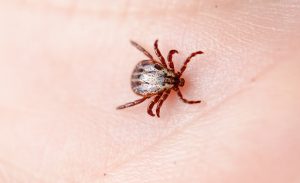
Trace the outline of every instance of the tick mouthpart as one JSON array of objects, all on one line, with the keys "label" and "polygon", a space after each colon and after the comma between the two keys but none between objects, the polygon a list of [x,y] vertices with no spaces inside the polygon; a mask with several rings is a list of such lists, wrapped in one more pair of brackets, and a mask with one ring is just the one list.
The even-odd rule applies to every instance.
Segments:
[{"label": "tick mouthpart", "polygon": [[185,82],[186,81],[182,78],[180,78],[179,86],[181,87],[184,86]]}]

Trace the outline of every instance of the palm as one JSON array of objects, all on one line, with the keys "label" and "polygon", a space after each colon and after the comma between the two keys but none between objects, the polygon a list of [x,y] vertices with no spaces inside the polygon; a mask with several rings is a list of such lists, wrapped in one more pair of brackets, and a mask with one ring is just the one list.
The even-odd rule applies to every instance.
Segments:
[{"label": "palm", "polygon": [[[145,1],[132,3],[108,1],[79,1],[75,4],[52,3],[44,1],[14,1],[1,1],[0,58],[1,109],[0,122],[0,181],[5,182],[77,182],[170,182],[289,182],[296,181],[300,167],[299,121],[300,97],[299,75],[300,41],[300,20],[299,1],[266,1],[258,3],[246,3],[235,1],[217,3],[212,1]],[[150,44],[157,37],[163,42],[161,49],[164,56],[171,47],[180,50],[182,54],[178,55],[178,60],[183,60],[192,51],[200,49],[206,52],[202,59],[206,62],[192,62],[192,69],[185,73],[187,84],[183,92],[190,96],[197,96],[204,100],[206,105],[189,107],[184,106],[171,94],[169,100],[165,102],[164,115],[160,120],[145,115],[143,104],[127,111],[117,112],[114,107],[124,101],[135,99],[128,84],[130,74],[135,64],[143,58],[127,42],[131,39]],[[176,68],[183,63],[173,60]]]}]

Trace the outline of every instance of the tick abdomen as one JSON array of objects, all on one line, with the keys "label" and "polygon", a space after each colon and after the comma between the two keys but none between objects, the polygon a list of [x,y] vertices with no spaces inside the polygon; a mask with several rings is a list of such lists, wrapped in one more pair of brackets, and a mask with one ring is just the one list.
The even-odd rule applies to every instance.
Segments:
[{"label": "tick abdomen", "polygon": [[155,61],[148,60],[144,60],[144,61],[139,62],[136,66],[132,74],[131,79],[131,85],[132,89],[136,94],[144,96],[150,96],[161,92],[167,89],[169,89],[173,87],[176,81],[176,76],[174,72],[167,69],[167,68],[163,67],[163,65]]}]

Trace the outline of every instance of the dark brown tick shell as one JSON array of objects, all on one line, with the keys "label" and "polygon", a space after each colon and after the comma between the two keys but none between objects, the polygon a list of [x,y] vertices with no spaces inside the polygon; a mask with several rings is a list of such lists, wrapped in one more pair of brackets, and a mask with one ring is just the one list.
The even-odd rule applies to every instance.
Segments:
[{"label": "dark brown tick shell", "polygon": [[136,66],[132,74],[131,79],[131,86],[133,91],[137,94],[143,96],[150,96],[172,88],[178,83],[178,80],[175,73],[173,71],[169,70],[166,68],[160,63],[155,61],[149,60],[146,60],[139,62]]}]

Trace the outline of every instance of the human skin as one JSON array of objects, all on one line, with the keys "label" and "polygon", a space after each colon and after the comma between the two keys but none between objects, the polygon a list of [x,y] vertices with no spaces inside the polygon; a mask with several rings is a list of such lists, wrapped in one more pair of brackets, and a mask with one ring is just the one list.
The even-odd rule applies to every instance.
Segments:
[{"label": "human skin", "polygon": [[[300,1],[199,1],[195,0],[183,1],[82,1],[9,1],[1,0],[0,5],[0,131],[0,182],[61,183],[96,183],[100,182],[115,183],[153,182],[176,183],[230,183],[266,183],[291,183],[300,182]],[[173,92],[161,108],[161,118],[154,118],[145,113],[150,100],[134,107],[119,111],[115,110],[117,106],[140,98],[130,90],[129,77],[136,63],[146,57],[128,43],[130,39],[136,41],[154,55],[153,44],[155,39],[159,39],[159,46],[165,56],[172,49],[177,49],[180,53],[174,56],[175,68],[180,68],[187,56],[194,51],[202,50],[204,54],[196,57],[190,62],[184,76],[186,84],[181,90],[187,99],[201,99],[204,103],[192,105],[184,104]]]}]

